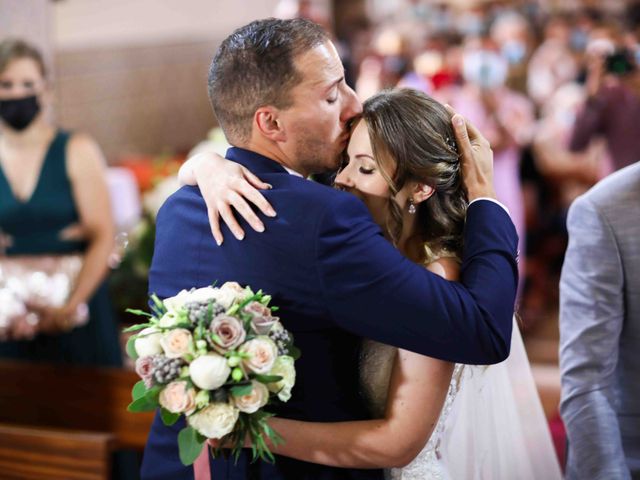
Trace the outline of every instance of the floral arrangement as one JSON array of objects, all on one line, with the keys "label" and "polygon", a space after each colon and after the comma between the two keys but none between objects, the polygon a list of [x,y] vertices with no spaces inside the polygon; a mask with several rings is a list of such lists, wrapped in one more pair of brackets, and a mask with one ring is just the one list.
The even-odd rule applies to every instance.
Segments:
[{"label": "floral arrangement", "polygon": [[[64,305],[72,291],[78,274],[82,266],[82,258],[78,255],[63,255],[59,256],[20,256],[0,258],[0,341],[9,340],[30,340],[39,333],[38,325],[40,320],[39,312],[45,308],[56,308]],[[86,324],[88,320],[88,306],[82,303],[68,320],[67,330]]]},{"label": "floral arrangement", "polygon": [[233,454],[238,458],[247,438],[250,442],[254,459],[274,460],[264,438],[276,444],[283,441],[266,421],[274,415],[263,409],[272,402],[289,400],[295,381],[294,361],[299,355],[292,336],[272,313],[278,308],[269,306],[271,297],[259,290],[256,294],[248,287],[243,289],[237,282],[227,282],[218,288],[214,286],[182,291],[176,296],[162,300],[152,294],[153,314],[137,310],[128,310],[133,314],[146,316],[148,321],[125,329],[134,332],[127,344],[127,352],[135,360],[136,370],[141,379],[132,389],[133,402],[128,407],[131,412],[151,411],[160,408],[161,418],[166,425],[172,425],[184,414],[187,425],[178,435],[180,458],[185,465],[193,464],[208,439],[220,439],[231,446]]}]

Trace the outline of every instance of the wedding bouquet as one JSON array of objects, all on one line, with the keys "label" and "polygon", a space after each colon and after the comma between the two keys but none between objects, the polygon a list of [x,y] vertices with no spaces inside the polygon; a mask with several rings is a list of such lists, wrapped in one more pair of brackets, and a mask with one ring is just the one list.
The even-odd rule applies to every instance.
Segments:
[{"label": "wedding bouquet", "polygon": [[136,332],[127,342],[127,352],[136,362],[136,371],[141,379],[132,389],[133,402],[127,407],[131,412],[152,411],[159,407],[165,425],[172,425],[184,414],[187,425],[178,435],[180,459],[186,465],[192,464],[200,453],[207,439],[221,439],[228,444],[237,458],[247,438],[250,442],[254,459],[275,460],[265,441],[265,437],[275,444],[283,441],[266,421],[273,415],[264,409],[271,402],[289,400],[295,381],[294,361],[300,354],[293,344],[293,337],[272,314],[278,307],[268,307],[271,297],[259,290],[256,294],[248,287],[243,289],[237,282],[228,282],[218,288],[214,286],[182,291],[176,296],[162,300],[152,294],[152,314],[137,310],[127,310],[133,314],[146,316],[148,321],[125,329]]},{"label": "wedding bouquet", "polygon": [[[40,256],[17,256],[0,258],[0,340],[13,339],[28,339],[37,335],[39,318],[36,312],[43,307],[63,307],[74,287],[84,259],[79,255],[44,255]],[[88,308],[86,304],[81,304],[69,319],[66,326],[68,330],[86,324],[88,320]]]}]

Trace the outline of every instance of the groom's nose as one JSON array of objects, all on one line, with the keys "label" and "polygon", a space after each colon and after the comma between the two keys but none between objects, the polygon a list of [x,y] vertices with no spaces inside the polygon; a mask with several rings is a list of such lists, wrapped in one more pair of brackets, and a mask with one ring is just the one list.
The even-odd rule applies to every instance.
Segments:
[{"label": "groom's nose", "polygon": [[341,123],[346,124],[351,120],[362,113],[362,106],[353,89],[347,86],[346,91],[344,98],[345,98],[341,114]]}]

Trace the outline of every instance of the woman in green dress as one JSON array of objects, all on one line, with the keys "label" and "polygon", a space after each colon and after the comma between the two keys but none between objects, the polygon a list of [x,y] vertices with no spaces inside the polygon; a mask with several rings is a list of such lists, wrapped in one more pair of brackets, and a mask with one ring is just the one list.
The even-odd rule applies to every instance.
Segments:
[{"label": "woman in green dress", "polygon": [[[0,357],[33,361],[63,362],[87,365],[120,366],[122,362],[117,327],[113,317],[105,283],[108,267],[108,259],[113,247],[114,230],[105,175],[105,163],[101,152],[94,140],[85,134],[64,132],[47,122],[47,109],[51,100],[44,62],[38,50],[23,41],[14,39],[0,42],[0,266],[3,257],[58,255],[80,253],[85,257],[75,286],[62,307],[40,309],[37,313],[37,335],[33,338],[10,338],[0,343]],[[89,322],[73,329],[70,321],[79,306],[89,304]]]}]

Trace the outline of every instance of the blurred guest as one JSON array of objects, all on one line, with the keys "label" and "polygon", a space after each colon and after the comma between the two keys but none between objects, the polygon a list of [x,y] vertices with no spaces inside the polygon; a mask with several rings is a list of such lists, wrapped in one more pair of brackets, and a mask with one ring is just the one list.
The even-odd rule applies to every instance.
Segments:
[{"label": "blurred guest", "polygon": [[513,11],[504,11],[497,16],[492,25],[490,30],[491,38],[496,44],[502,56],[507,60],[508,72],[506,83],[509,87],[523,94],[526,94],[527,68],[527,63],[532,51],[533,43],[531,30],[531,26],[526,18],[519,14]]},{"label": "blurred guest", "polygon": [[[5,236],[5,259],[83,254],[83,262],[74,287],[63,306],[38,309],[33,339],[17,339],[0,343],[0,357],[27,360],[117,366],[122,364],[118,331],[112,315],[104,281],[108,268],[108,259],[113,247],[114,235],[103,156],[95,141],[85,134],[64,132],[46,120],[51,94],[46,78],[46,68],[39,51],[23,41],[10,39],[0,43],[0,228]],[[89,303],[89,322],[74,329],[70,321],[79,306]]]},{"label": "blurred guest", "polygon": [[563,267],[560,288],[560,362],[562,378],[561,412],[568,434],[567,480],[600,480],[640,478],[640,323],[640,215],[640,163],[635,163],[608,177],[575,201],[570,210],[567,223],[570,240]]},{"label": "blurred guest", "polygon": [[469,43],[463,55],[463,74],[465,85],[442,93],[441,98],[451,104],[456,111],[469,118],[483,133],[490,142],[494,153],[494,182],[498,199],[508,207],[520,238],[520,250],[524,253],[524,209],[519,170],[519,165],[523,147],[529,143],[533,126],[533,105],[526,97],[506,87],[505,83],[509,66],[491,39],[485,38],[483,40]]},{"label": "blurred guest", "polygon": [[383,28],[377,33],[374,43],[374,52],[370,55],[363,59],[355,89],[359,99],[364,100],[383,89],[396,86],[409,70],[410,64],[410,57],[408,53],[408,45],[406,39],[397,28]]},{"label": "blurred guest", "polygon": [[581,151],[588,147],[592,139],[600,137],[605,140],[616,169],[622,168],[636,161],[640,150],[640,135],[630,134],[630,127],[640,125],[640,77],[634,55],[628,49],[616,49],[613,41],[605,39],[596,39],[587,48],[587,74],[586,85],[588,97],[582,110],[577,117],[570,145],[572,151]]},{"label": "blurred guest", "polygon": [[531,58],[528,66],[527,83],[527,90],[531,99],[540,105],[547,101],[560,86],[576,79],[578,72],[578,67],[570,47],[571,28],[566,18],[558,16],[550,19],[545,28],[544,40],[540,46],[536,49]]}]

